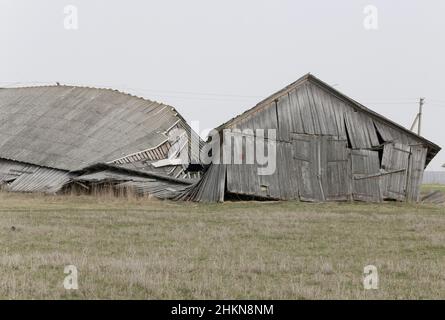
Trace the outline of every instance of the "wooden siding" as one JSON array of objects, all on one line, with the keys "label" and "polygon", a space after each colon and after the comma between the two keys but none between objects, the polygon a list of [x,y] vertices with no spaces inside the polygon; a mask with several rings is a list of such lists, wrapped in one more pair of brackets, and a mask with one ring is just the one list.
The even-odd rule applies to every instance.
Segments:
[{"label": "wooden siding", "polygon": [[211,164],[207,169],[200,181],[193,185],[187,188],[180,194],[175,197],[175,200],[181,200],[201,202],[224,202],[226,174],[226,166],[221,164]]},{"label": "wooden siding", "polygon": [[409,161],[408,173],[407,192],[407,200],[411,202],[418,202],[420,199],[420,188],[423,180],[424,170],[427,153],[427,148],[420,146],[411,146],[411,155]]},{"label": "wooden siding", "polygon": [[[353,200],[379,202],[388,199],[418,201],[419,186],[427,158],[433,147],[431,143],[411,133],[390,121],[376,114],[318,81],[308,77],[306,81],[300,81],[295,85],[287,87],[238,117],[223,125],[219,129],[238,129],[230,135],[242,135],[242,131],[249,130],[255,135],[255,129],[276,129],[277,168],[273,175],[263,176],[257,174],[258,165],[243,163],[244,155],[235,164],[226,164],[227,192],[276,199],[298,199],[304,201],[342,201]],[[242,149],[244,145],[232,145],[233,151]],[[221,179],[213,178],[216,182]]]},{"label": "wooden siding", "polygon": [[347,141],[333,137],[326,137],[322,146],[322,154],[326,155],[322,160],[327,162],[323,164],[324,171],[322,171],[322,178],[325,200],[330,201],[344,201],[352,199],[352,184],[351,161],[351,151],[348,147]]},{"label": "wooden siding", "polygon": [[293,142],[293,153],[294,165],[296,168],[296,180],[298,181],[299,193],[300,199],[306,201],[323,201],[324,199],[321,178],[320,156],[319,152],[320,148],[318,136],[308,135],[294,134],[292,138]]},{"label": "wooden siding", "polygon": [[353,196],[354,200],[370,202],[380,202],[382,199],[380,189],[380,165],[378,152],[369,150],[352,150],[351,154],[352,158]]},{"label": "wooden siding", "polygon": [[384,145],[383,157],[381,167],[386,174],[382,176],[381,187],[381,191],[384,199],[388,199],[404,201],[406,198],[407,178],[409,161],[411,150],[409,146],[399,143],[392,143]]}]

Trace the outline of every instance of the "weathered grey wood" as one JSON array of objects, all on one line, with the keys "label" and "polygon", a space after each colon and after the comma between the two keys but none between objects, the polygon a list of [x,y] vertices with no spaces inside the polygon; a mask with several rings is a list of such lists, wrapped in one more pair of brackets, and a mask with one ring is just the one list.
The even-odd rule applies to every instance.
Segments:
[{"label": "weathered grey wood", "polygon": [[357,111],[346,112],[346,125],[351,142],[354,149],[369,149],[380,144],[377,135],[372,119]]},{"label": "weathered grey wood", "polygon": [[325,201],[321,183],[321,165],[319,162],[320,158],[319,153],[319,137],[312,135],[292,134],[293,146],[293,156],[297,170],[298,188],[299,190],[300,200],[305,201]]},{"label": "weathered grey wood", "polygon": [[309,100],[306,86],[302,86],[302,87],[297,88],[296,92],[298,99],[298,107],[300,111],[302,119],[303,119],[303,125],[304,133],[309,134],[314,134],[317,132],[316,129],[315,118],[314,120],[312,110]]},{"label": "weathered grey wood", "polygon": [[286,143],[282,142],[277,144],[277,151],[278,155],[277,164],[278,177],[280,188],[281,199],[290,200],[299,199],[299,192],[297,170],[293,158],[293,147],[292,143]]},{"label": "weathered grey wood", "polygon": [[[369,150],[352,150],[351,153],[353,182],[352,180],[353,191],[352,195],[354,200],[370,202],[380,202],[382,201],[380,189],[380,166],[378,152]],[[375,176],[370,178],[365,178],[369,176]]]},{"label": "weathered grey wood", "polygon": [[185,200],[201,202],[223,202],[224,200],[225,187],[226,175],[226,166],[222,164],[214,164],[210,165],[200,181],[183,192],[183,193],[176,197],[177,200]]},{"label": "weathered grey wood", "polygon": [[344,201],[352,199],[352,185],[350,149],[347,148],[347,140],[340,140],[334,137],[326,137],[321,141],[325,142],[322,146],[322,154],[325,159],[325,167],[322,168],[322,177],[325,199],[328,201]]},{"label": "weathered grey wood", "polygon": [[[6,181],[10,186],[29,190],[43,186],[57,189],[67,180],[66,172],[72,170],[79,171],[99,162],[111,163],[123,169],[133,169],[159,176],[168,176],[167,183],[152,181],[124,181],[125,186],[131,183],[140,190],[149,190],[165,197],[172,195],[171,190],[160,190],[175,180],[188,180],[188,184],[177,198],[200,201],[223,201],[226,188],[230,192],[274,199],[299,199],[313,201],[348,200],[379,201],[383,198],[414,201],[418,200],[419,186],[425,165],[439,152],[440,147],[366,108],[313,76],[307,75],[262,101],[253,108],[219,127],[241,130],[231,134],[242,139],[234,141],[229,155],[233,162],[226,165],[213,164],[201,172],[188,172],[187,164],[171,161],[164,166],[157,166],[155,161],[174,157],[186,146],[181,142],[170,142],[167,135],[174,129],[184,129],[187,140],[196,135],[175,109],[169,106],[109,90],[58,86],[52,87],[9,89],[0,89],[0,156],[30,163],[39,168],[34,173],[0,172],[0,181]],[[258,175],[258,164],[252,164],[246,150],[257,129],[277,129],[276,152],[276,171],[269,175]],[[190,158],[197,160],[199,151],[188,151]],[[96,172],[94,177],[100,177],[102,173]],[[178,150],[173,156],[171,150]]]},{"label": "weathered grey wood", "polygon": [[424,170],[427,152],[427,148],[420,146],[411,146],[411,154],[409,162],[408,176],[407,189],[407,201],[412,202],[418,202],[420,199],[420,187],[423,180]]},{"label": "weathered grey wood", "polygon": [[386,199],[390,199],[402,201],[406,200],[407,177],[410,153],[410,147],[399,143],[391,143],[384,146],[384,149],[382,163],[382,168],[385,172],[398,171],[394,173],[382,176],[382,187],[383,197]]},{"label": "weathered grey wood", "polygon": [[291,107],[289,96],[290,95],[286,94],[279,98],[277,102],[276,109],[278,120],[278,127],[279,127],[277,136],[279,140],[290,141],[290,132],[294,132],[293,123],[294,113]]},{"label": "weathered grey wood", "polygon": [[320,124],[320,129],[319,134],[328,135],[339,136],[339,132],[337,128],[336,117],[331,102],[327,99],[324,91],[318,87],[312,84],[309,84],[308,87],[310,97],[312,98],[313,108],[318,119]]},{"label": "weathered grey wood", "polygon": [[[293,90],[288,93],[289,99],[290,108],[291,116],[291,120],[292,124],[290,132],[297,133],[304,133],[303,121],[303,117],[301,113],[301,110],[298,95],[301,91],[296,89],[294,90]],[[286,141],[290,141],[290,138],[289,140]]]}]

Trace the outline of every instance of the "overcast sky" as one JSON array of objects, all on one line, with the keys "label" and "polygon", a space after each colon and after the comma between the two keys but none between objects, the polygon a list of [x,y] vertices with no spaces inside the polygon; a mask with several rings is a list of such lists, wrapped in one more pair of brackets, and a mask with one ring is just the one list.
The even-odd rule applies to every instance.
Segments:
[{"label": "overcast sky", "polygon": [[[302,1],[226,0],[222,1],[202,0],[172,1],[100,0],[0,0],[0,35],[2,43],[0,54],[0,86],[9,87],[36,84],[60,83],[115,88],[175,106],[188,121],[200,121],[201,129],[214,127],[253,106],[260,100],[309,72],[372,109],[407,127],[411,125],[417,113],[419,96],[426,97],[422,135],[445,148],[445,1],[370,0]],[[365,29],[364,20],[370,16],[363,11],[368,4],[378,9],[378,29]],[[78,28],[66,30],[65,23],[72,27],[74,22],[63,9],[71,4],[77,8]],[[445,150],[430,165],[429,170],[439,170],[445,159]]]}]

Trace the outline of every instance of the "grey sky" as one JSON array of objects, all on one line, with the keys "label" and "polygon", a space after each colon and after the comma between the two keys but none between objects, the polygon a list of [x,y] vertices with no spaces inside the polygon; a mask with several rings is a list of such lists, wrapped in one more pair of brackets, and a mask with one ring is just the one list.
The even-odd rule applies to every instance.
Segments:
[{"label": "grey sky", "polygon": [[[38,1],[0,0],[0,34],[3,44],[0,51],[0,86],[9,87],[18,85],[59,83],[115,88],[175,106],[188,121],[199,120],[202,129],[216,126],[251,107],[261,99],[310,72],[370,108],[405,126],[410,126],[417,112],[419,96],[426,97],[423,131],[425,137],[445,148],[445,18],[445,1],[376,1],[344,0],[328,1],[197,0],[179,1],[42,0]],[[366,5],[376,5],[379,16],[379,30],[366,30],[363,26],[364,15],[363,10]],[[78,7],[79,30],[64,30],[65,5],[74,5]],[[445,151],[439,154],[430,166],[429,170],[439,170],[445,159]]]}]

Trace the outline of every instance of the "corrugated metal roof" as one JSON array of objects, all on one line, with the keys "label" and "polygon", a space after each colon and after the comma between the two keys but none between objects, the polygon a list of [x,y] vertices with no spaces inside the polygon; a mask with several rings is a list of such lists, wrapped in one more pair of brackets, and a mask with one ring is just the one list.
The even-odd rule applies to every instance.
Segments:
[{"label": "corrugated metal roof", "polygon": [[19,162],[0,159],[0,183],[7,191],[22,192],[35,192],[54,193],[58,191],[71,180],[72,175],[65,171],[37,166]]},{"label": "corrugated metal roof", "polygon": [[189,186],[181,184],[177,184],[167,181],[163,181],[153,180],[151,181],[140,182],[138,181],[130,181],[119,184],[118,187],[129,187],[134,189],[138,194],[145,195],[150,195],[162,199],[175,199],[185,191]]},{"label": "corrugated metal roof", "polygon": [[149,194],[159,198],[173,198],[177,197],[186,189],[195,183],[198,178],[194,179],[192,177],[176,178],[161,172],[142,171],[127,169],[122,167],[109,164],[96,164],[82,171],[74,172],[70,172],[57,169],[48,168],[10,160],[0,159],[0,186],[7,191],[18,192],[31,192],[54,193],[58,192],[66,185],[73,182],[90,183],[94,184],[113,183],[117,187],[129,187],[134,188],[137,193],[145,195]]},{"label": "corrugated metal roof", "polygon": [[190,128],[173,107],[122,93],[115,90],[65,86],[45,86],[41,87],[0,89],[0,157],[47,167],[71,171],[78,170],[94,163],[107,162],[155,147],[167,141],[167,130],[175,126]]},{"label": "corrugated metal roof", "polygon": [[115,172],[111,170],[105,170],[86,174],[74,178],[73,180],[77,181],[96,182],[119,181],[146,181],[151,179],[137,176],[131,175],[123,173]]},{"label": "corrugated metal roof", "polygon": [[[143,176],[144,174],[139,172],[126,170],[125,169],[109,166],[105,166],[107,169],[82,175],[73,179],[76,181],[94,183],[108,183],[106,182],[117,183],[116,187],[129,187],[134,189],[138,193],[142,195],[150,195],[164,199],[177,197],[193,183],[187,180],[176,180],[167,176],[163,178],[155,177],[147,175]],[[96,166],[99,168],[102,166]]]}]

